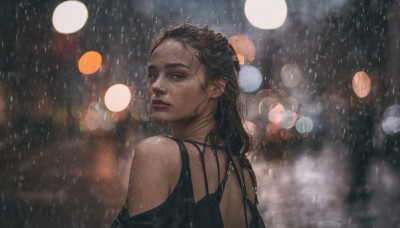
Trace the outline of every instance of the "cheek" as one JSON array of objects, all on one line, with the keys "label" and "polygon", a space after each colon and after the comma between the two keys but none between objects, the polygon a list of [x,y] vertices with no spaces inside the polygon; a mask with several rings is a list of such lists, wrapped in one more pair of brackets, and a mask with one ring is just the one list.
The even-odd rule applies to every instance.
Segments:
[{"label": "cheek", "polygon": [[197,103],[196,101],[203,98],[205,95],[203,90],[197,86],[188,86],[181,90],[177,90],[175,94],[180,97],[182,98],[183,102],[185,102],[188,104],[193,103]]}]

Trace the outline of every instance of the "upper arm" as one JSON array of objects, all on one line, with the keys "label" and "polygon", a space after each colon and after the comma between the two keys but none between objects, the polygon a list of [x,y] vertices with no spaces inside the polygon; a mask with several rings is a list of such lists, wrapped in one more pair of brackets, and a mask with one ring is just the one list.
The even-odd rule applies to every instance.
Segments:
[{"label": "upper arm", "polygon": [[[132,216],[147,211],[156,207],[163,203],[169,195],[173,184],[178,182],[179,175],[176,175],[178,170],[180,170],[180,162],[179,149],[177,152],[176,145],[171,144],[170,139],[163,137],[151,137],[141,142],[136,146],[133,157],[129,182],[128,195],[128,203],[129,215]],[[179,160],[176,157],[178,154]]]}]

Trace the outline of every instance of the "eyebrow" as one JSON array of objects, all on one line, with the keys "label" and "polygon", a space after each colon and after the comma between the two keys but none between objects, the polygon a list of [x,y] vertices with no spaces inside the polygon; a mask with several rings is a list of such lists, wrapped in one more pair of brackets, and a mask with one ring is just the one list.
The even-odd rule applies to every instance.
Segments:
[{"label": "eyebrow", "polygon": [[[190,69],[190,67],[189,66],[182,63],[176,62],[178,63],[168,63],[164,65],[166,69],[167,68],[182,67]],[[155,69],[157,68],[156,65],[152,64],[151,64],[147,66],[147,69]]]}]

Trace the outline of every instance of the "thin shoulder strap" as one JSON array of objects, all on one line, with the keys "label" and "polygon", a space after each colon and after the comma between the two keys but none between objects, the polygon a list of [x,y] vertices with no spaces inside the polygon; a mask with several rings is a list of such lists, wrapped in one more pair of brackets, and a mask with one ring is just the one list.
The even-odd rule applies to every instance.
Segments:
[{"label": "thin shoulder strap", "polygon": [[178,144],[181,155],[182,163],[182,169],[185,176],[185,181],[190,182],[187,187],[191,195],[193,196],[192,182],[191,177],[190,166],[190,162],[188,152],[186,147],[180,139],[174,138],[170,136],[167,136],[167,137],[172,139],[173,140]]},{"label": "thin shoulder strap", "polygon": [[228,157],[231,161],[232,167],[233,165],[234,171],[235,173],[242,191],[243,197],[244,214],[246,227],[247,228],[249,227],[248,223],[247,214],[247,207],[246,200],[248,199],[247,194],[244,178],[243,172],[243,168],[241,168],[242,174],[242,178],[241,178],[237,167],[232,157],[230,150],[227,150],[227,153]]},{"label": "thin shoulder strap", "polygon": [[205,184],[206,194],[209,195],[209,191],[207,177],[205,164],[204,157],[204,153],[205,145],[203,145],[203,152],[200,148],[195,141],[191,140],[186,140],[186,142],[188,142],[195,146],[199,153],[201,161],[203,173],[204,180]]},{"label": "thin shoulder strap", "polygon": [[229,173],[230,165],[231,161],[227,158],[225,160],[225,173],[222,181],[219,181],[219,185],[217,191],[216,191],[218,198],[219,202],[222,198],[222,195],[224,191],[226,182],[227,182],[228,177]]},{"label": "thin shoulder strap", "polygon": [[194,209],[195,205],[194,198],[191,176],[190,167],[190,162],[188,152],[186,147],[182,141],[176,138],[170,137],[172,136],[166,136],[172,139],[178,144],[181,155],[182,161],[182,170],[184,175],[183,179],[184,177],[185,200],[188,204],[189,221],[190,227],[192,227],[194,219]]},{"label": "thin shoulder strap", "polygon": [[255,195],[255,204],[259,204],[258,200],[257,191],[257,182],[255,173],[250,162],[247,157],[243,154],[242,155],[240,161],[242,167],[247,169],[251,178],[251,180]]},{"label": "thin shoulder strap", "polygon": [[245,196],[247,196],[247,192],[245,186],[245,184],[240,176],[238,169],[234,161],[233,160],[232,156],[229,150],[228,149],[227,154],[228,158],[230,161],[232,165],[237,178],[243,194]]},{"label": "thin shoulder strap", "polygon": [[[212,145],[192,140],[185,140],[185,141],[190,143],[194,145],[202,145],[204,147],[203,149],[206,147],[210,147],[213,151],[214,152],[217,165],[218,175],[218,183],[220,183],[220,168],[218,155],[217,150],[226,150],[227,148],[226,146]],[[199,151],[200,152],[199,148],[197,146],[197,148]],[[206,139],[205,141],[207,141]]]}]

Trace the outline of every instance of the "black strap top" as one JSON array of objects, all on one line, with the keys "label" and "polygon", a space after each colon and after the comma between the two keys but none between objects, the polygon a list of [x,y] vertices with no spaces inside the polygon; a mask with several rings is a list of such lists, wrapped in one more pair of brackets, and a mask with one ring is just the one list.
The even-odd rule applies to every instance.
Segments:
[{"label": "black strap top", "polygon": [[[232,166],[239,181],[243,194],[243,202],[249,206],[252,214],[252,219],[249,225],[246,220],[247,228],[264,228],[265,226],[255,204],[248,198],[245,189],[245,185],[239,176],[239,172],[229,153],[226,160],[226,172],[222,181],[220,181],[216,191],[209,195],[207,186],[207,195],[195,203],[194,199],[190,169],[190,162],[188,152],[183,142],[178,139],[171,138],[177,142],[180,150],[182,162],[182,168],[179,180],[175,188],[169,197],[160,205],[148,211],[129,217],[129,212],[127,208],[123,207],[119,213],[117,219],[112,223],[111,228],[127,227],[140,228],[187,228],[191,227],[198,228],[204,228],[208,227],[219,228],[224,228],[219,206],[224,190],[225,184],[228,178],[229,166]],[[202,159],[204,179],[207,185],[206,174],[204,164],[204,160]],[[187,141],[195,146],[201,153],[196,141]]]}]

